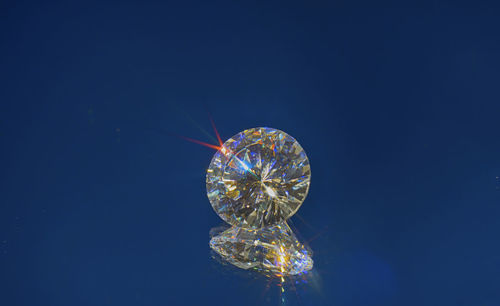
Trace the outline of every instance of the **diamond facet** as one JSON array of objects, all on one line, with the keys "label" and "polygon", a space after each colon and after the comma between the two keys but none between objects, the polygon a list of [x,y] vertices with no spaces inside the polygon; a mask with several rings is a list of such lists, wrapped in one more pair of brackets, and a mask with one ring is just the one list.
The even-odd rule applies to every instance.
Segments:
[{"label": "diamond facet", "polygon": [[310,185],[310,167],[308,159],[303,149],[295,139],[282,131],[270,128],[253,128],[244,131],[227,140],[213,158],[207,172],[207,191],[208,197],[214,209],[223,220],[234,226],[254,229],[282,223],[294,214],[299,208],[306,196]]},{"label": "diamond facet", "polygon": [[282,222],[284,223],[257,230],[241,228],[233,226],[220,234],[212,238],[210,242],[210,247],[222,257],[226,261],[240,268],[247,269],[256,269],[265,272],[277,273],[284,275],[295,275],[312,269],[313,263],[311,256],[311,251],[307,248],[300,244],[286,222]]}]

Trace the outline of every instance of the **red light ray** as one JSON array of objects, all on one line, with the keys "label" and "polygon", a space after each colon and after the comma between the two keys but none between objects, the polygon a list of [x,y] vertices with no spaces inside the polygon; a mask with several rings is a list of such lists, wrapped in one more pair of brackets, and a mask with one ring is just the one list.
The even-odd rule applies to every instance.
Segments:
[{"label": "red light ray", "polygon": [[211,123],[212,127],[213,128],[215,133],[216,133],[217,139],[219,143],[220,147],[224,146],[219,133],[216,127],[212,117],[209,112],[207,112],[208,114],[209,119]]},{"label": "red light ray", "polygon": [[201,141],[187,137],[179,135],[176,135],[179,137],[183,139],[200,145],[217,150],[218,152],[221,148],[221,147],[214,145]]}]

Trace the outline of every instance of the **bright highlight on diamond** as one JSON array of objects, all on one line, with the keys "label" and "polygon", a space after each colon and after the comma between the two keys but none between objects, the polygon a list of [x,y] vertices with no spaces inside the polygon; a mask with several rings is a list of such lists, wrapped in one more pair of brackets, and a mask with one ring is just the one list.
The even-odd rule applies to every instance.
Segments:
[{"label": "bright highlight on diamond", "polygon": [[303,149],[295,139],[282,131],[270,128],[253,128],[244,131],[227,140],[213,158],[207,172],[207,191],[209,199],[214,209],[223,220],[234,226],[255,229],[282,223],[290,217],[297,211],[307,195],[310,182],[310,167],[308,159]]}]

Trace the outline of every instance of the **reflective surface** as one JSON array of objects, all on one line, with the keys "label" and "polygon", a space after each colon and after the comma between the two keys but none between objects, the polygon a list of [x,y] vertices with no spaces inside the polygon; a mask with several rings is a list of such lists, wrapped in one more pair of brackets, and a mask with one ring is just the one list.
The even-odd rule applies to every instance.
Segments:
[{"label": "reflective surface", "polygon": [[222,260],[226,261],[242,269],[253,269],[265,274],[280,276],[298,275],[311,270],[313,266],[312,251],[297,240],[295,235],[286,222],[283,223],[258,229],[246,229],[233,226],[220,233],[211,237],[210,243],[210,247],[221,256]]},{"label": "reflective surface", "polygon": [[[500,111],[499,2],[461,1],[376,2],[372,1],[310,1],[279,3],[271,1],[189,2],[140,1],[106,2],[0,1],[0,55],[0,306],[310,305],[315,306],[500,306],[500,243],[500,162],[499,117]],[[252,126],[271,126],[287,132],[299,141],[311,163],[313,177],[306,201],[288,223],[298,239],[313,249],[314,268],[303,278],[271,278],[212,259],[208,231],[222,222],[206,198],[205,173],[215,151],[172,136],[178,134],[218,145],[204,107],[209,109],[223,140]]]}]

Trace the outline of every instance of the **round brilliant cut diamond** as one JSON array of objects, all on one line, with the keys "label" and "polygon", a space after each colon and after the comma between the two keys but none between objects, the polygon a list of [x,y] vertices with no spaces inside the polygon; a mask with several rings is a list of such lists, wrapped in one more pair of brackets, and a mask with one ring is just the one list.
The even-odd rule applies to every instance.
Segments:
[{"label": "round brilliant cut diamond", "polygon": [[221,218],[232,225],[245,228],[261,228],[281,223],[293,215],[299,208],[306,196],[310,185],[310,167],[308,159],[303,149],[295,139],[282,131],[270,128],[253,128],[244,131],[227,140],[213,158],[207,172],[207,191],[208,197],[214,209]]}]

